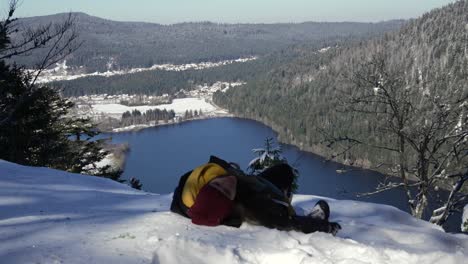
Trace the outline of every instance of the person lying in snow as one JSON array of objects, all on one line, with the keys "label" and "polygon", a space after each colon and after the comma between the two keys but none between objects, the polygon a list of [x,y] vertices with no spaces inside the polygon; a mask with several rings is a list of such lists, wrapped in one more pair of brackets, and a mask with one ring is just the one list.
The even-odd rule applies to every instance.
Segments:
[{"label": "person lying in snow", "polygon": [[224,225],[238,227],[245,221],[254,224],[286,231],[294,230],[306,233],[310,233],[318,231],[336,234],[342,227],[337,223],[328,221],[330,210],[328,204],[322,200],[318,201],[312,212],[305,216],[297,215],[291,204],[291,187],[293,180],[292,168],[286,164],[280,164],[267,169],[263,172],[256,176],[245,175],[239,168],[217,157],[211,156],[209,163],[198,167],[182,176],[174,192],[171,207],[171,211],[191,219],[194,224],[210,226]]}]

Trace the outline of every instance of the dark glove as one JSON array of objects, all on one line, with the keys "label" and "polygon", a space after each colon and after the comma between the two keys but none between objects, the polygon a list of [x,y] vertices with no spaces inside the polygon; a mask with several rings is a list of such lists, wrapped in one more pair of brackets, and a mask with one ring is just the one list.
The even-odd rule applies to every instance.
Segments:
[{"label": "dark glove", "polygon": [[338,232],[338,231],[342,229],[340,225],[338,223],[334,222],[329,222],[328,229],[328,233],[331,233],[335,237]]}]

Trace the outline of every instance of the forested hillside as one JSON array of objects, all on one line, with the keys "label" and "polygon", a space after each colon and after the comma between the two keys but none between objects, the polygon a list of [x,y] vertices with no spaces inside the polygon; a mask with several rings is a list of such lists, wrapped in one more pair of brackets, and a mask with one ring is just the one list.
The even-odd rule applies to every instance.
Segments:
[{"label": "forested hillside", "polygon": [[212,84],[218,81],[233,82],[254,79],[259,73],[265,73],[266,64],[262,61],[239,62],[228,65],[199,70],[173,71],[155,70],[129,74],[119,75],[109,77],[101,76],[91,76],[68,81],[59,81],[51,83],[52,86],[60,88],[65,96],[79,96],[93,94],[109,94],[113,95],[124,94],[137,94],[156,95],[169,94],[173,95],[182,89],[186,90],[190,90],[199,85]]},{"label": "forested hillside", "polygon": [[172,71],[154,70],[130,74],[118,75],[108,77],[102,76],[91,76],[68,81],[58,81],[51,83],[52,86],[60,88],[65,96],[79,96],[93,94],[134,94],[161,95],[166,93],[173,95],[182,89],[187,90],[191,90],[197,86],[206,84],[210,85],[218,81],[229,82],[233,82],[254,80],[267,73],[273,68],[290,63],[292,61],[304,55],[304,50],[316,50],[325,45],[335,45],[338,43],[356,41],[354,37],[337,40],[330,40],[312,44],[296,45],[264,56],[258,59],[245,62],[238,62],[226,65],[198,70]]},{"label": "forested hillside", "polygon": [[[395,128],[385,116],[392,111],[390,104],[386,101],[383,87],[391,87],[391,94],[395,103],[403,102],[407,105],[401,109],[407,116],[401,119],[401,131],[417,131],[417,125],[422,129],[429,124],[436,124],[433,120],[440,109],[453,107],[457,111],[449,113],[455,115],[451,124],[447,126],[447,132],[457,128],[461,130],[467,127],[468,59],[468,2],[460,1],[446,7],[435,10],[405,24],[400,31],[386,34],[382,37],[368,41],[335,47],[324,52],[314,52],[305,49],[303,55],[295,61],[277,68],[258,79],[248,82],[245,86],[222,93],[215,94],[215,102],[227,108],[237,115],[259,120],[271,126],[278,131],[283,141],[296,144],[305,149],[352,164],[380,169],[382,165],[392,163],[397,157],[372,146],[388,146],[396,142],[397,138],[383,130]],[[409,160],[418,155],[413,151],[408,150],[406,154]],[[460,157],[466,162],[466,154]],[[371,142],[368,144],[358,144],[362,142]],[[417,146],[418,138],[413,143]]]},{"label": "forested hillside", "polygon": [[[66,60],[70,66],[85,66],[86,71],[91,72],[112,69],[135,67],[145,67],[163,63],[193,63],[205,61],[217,61],[255,55],[263,55],[298,43],[328,41],[335,38],[358,37],[364,37],[395,29],[401,25],[403,21],[393,21],[378,23],[318,23],[312,22],[293,24],[220,24],[207,22],[166,25],[132,22],[118,22],[90,16],[83,13],[73,13],[77,33],[84,44]],[[34,27],[67,19],[67,13],[48,16],[23,18],[17,22],[26,27]],[[17,63],[33,66],[41,56],[41,51],[29,56],[17,59]]]},{"label": "forested hillside", "polygon": [[322,53],[331,47],[349,45],[368,39],[371,36],[364,37],[356,35],[345,37],[341,37],[312,41],[308,43],[296,44],[282,49],[276,52],[272,52],[256,59],[245,62],[240,62],[204,69],[196,69],[181,71],[170,71],[154,70],[135,73],[111,76],[91,76],[65,81],[57,81],[52,83],[53,86],[61,89],[65,96],[78,96],[104,93],[113,95],[126,93],[131,94],[161,95],[166,93],[173,95],[182,89],[186,90],[190,90],[199,85],[212,84],[219,81],[228,82],[243,82],[257,80],[261,78],[273,70],[286,65],[292,65],[300,58],[304,59]]}]

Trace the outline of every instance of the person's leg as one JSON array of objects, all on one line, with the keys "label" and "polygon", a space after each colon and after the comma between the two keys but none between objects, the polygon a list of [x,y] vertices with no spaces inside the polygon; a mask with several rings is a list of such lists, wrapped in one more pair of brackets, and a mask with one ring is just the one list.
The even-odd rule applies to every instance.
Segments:
[{"label": "person's leg", "polygon": [[292,218],[293,225],[293,229],[297,231],[300,231],[307,234],[309,233],[316,232],[321,232],[330,233],[334,235],[336,235],[339,230],[341,230],[341,226],[337,223],[319,219],[315,219],[307,216],[296,216]]}]

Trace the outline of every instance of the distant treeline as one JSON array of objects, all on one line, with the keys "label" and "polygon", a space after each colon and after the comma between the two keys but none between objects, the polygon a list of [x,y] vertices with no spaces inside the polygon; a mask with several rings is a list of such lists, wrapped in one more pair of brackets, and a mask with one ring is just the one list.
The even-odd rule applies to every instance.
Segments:
[{"label": "distant treeline", "polygon": [[186,119],[191,119],[196,117],[203,116],[204,113],[203,113],[202,109],[198,110],[186,110],[184,114],[183,119],[188,120]]},{"label": "distant treeline", "polygon": [[140,124],[147,124],[151,122],[157,122],[162,121],[166,123],[170,120],[175,119],[175,114],[174,110],[170,110],[162,109],[164,110],[156,109],[150,109],[143,113],[136,109],[131,111],[127,111],[122,114],[121,122],[121,126],[123,127]]},{"label": "distant treeline", "polygon": [[[160,122],[167,123],[173,120],[176,116],[174,110],[170,110],[162,109],[164,110],[156,109],[150,109],[143,113],[136,109],[124,112],[122,115],[119,127],[125,127],[133,125],[146,124],[153,122],[157,124]],[[198,110],[186,110],[183,116],[179,117],[183,120],[186,120],[198,117],[204,114],[201,108]]]}]

